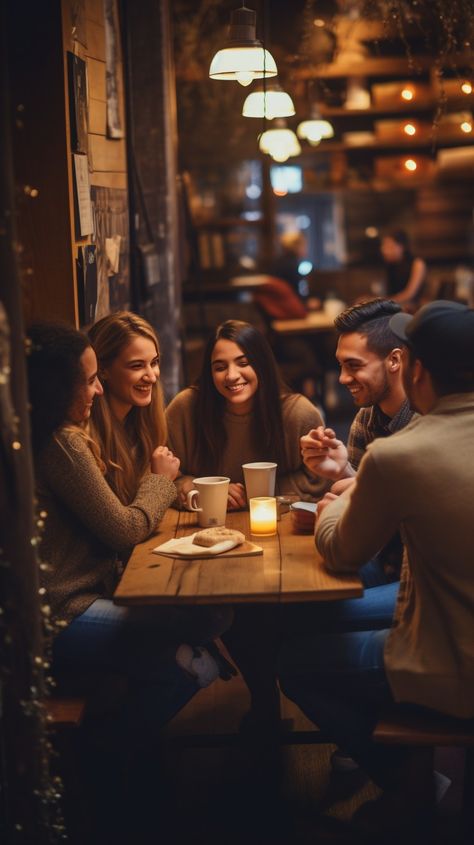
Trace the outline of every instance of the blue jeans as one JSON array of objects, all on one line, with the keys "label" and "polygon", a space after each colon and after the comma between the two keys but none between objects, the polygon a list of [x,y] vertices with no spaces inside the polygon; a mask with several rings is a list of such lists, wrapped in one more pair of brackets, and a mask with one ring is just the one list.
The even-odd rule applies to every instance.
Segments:
[{"label": "blue jeans", "polygon": [[105,741],[121,736],[127,740],[131,747],[147,747],[157,738],[163,725],[177,713],[198,690],[196,682],[182,671],[175,661],[176,646],[181,643],[203,644],[222,633],[231,622],[232,612],[227,608],[132,607],[115,606],[109,599],[98,599],[56,636],[53,645],[53,673],[60,677],[74,672],[94,674],[110,673],[125,676],[127,680],[127,692],[114,712],[108,716],[103,728]]},{"label": "blue jeans", "polygon": [[381,787],[388,787],[397,784],[406,754],[404,749],[379,746],[372,742],[371,735],[381,709],[393,701],[385,670],[383,654],[388,630],[377,630],[331,634],[318,634],[311,638],[289,640],[282,649],[279,662],[280,687],[320,729],[329,742],[334,742],[345,752],[356,760]]}]

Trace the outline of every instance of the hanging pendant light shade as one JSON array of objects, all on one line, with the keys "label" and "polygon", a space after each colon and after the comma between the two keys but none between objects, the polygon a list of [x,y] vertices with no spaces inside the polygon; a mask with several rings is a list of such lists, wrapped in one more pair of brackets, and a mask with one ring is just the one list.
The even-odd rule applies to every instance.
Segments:
[{"label": "hanging pendant light shade", "polygon": [[209,72],[211,78],[221,80],[237,80],[241,85],[248,86],[254,79],[269,78],[277,75],[277,68],[274,60],[269,51],[263,48],[262,44],[256,37],[256,12],[243,6],[231,13],[231,21],[228,40],[225,47],[217,52],[212,60]]},{"label": "hanging pendant light shade", "polygon": [[261,151],[271,156],[275,161],[282,162],[286,161],[289,157],[293,157],[301,154],[301,147],[294,132],[286,127],[284,120],[276,120],[276,127],[263,132],[259,141],[259,147]]},{"label": "hanging pendant light shade", "polygon": [[332,138],[334,135],[334,130],[332,125],[329,121],[322,119],[319,111],[316,106],[312,106],[311,111],[311,118],[300,123],[297,128],[297,133],[298,137],[309,142],[313,146],[317,146],[322,139]]},{"label": "hanging pendant light shade", "polygon": [[264,88],[260,85],[248,95],[244,103],[242,113],[244,117],[261,118],[265,117],[269,120],[280,117],[288,117],[295,114],[295,110],[293,102],[291,98],[281,87],[276,81],[271,80]]}]

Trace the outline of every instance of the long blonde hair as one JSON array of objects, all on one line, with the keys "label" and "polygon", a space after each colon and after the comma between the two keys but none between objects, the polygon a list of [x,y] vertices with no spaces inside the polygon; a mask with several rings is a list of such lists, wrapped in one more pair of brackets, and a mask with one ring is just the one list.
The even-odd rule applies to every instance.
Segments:
[{"label": "long blonde hair", "polygon": [[[139,483],[150,465],[151,456],[156,446],[166,444],[167,432],[162,391],[159,381],[153,386],[151,403],[145,407],[132,407],[123,422],[116,419],[110,408],[107,381],[104,381],[104,395],[96,397],[91,414],[91,434],[100,446],[101,456],[106,465],[106,476],[115,493],[124,504],[130,504],[136,494]],[[153,343],[159,356],[160,352],[158,338],[152,326],[140,316],[128,311],[120,311],[106,316],[92,326],[88,334],[97,356],[99,374],[112,363],[127,345],[137,336],[145,337]]]}]

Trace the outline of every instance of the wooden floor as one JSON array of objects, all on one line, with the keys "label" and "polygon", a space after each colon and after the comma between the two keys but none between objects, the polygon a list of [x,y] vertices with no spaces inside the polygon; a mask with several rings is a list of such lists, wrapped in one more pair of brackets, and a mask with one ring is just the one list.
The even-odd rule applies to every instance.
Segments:
[{"label": "wooden floor", "polygon": [[[282,744],[277,748],[265,748],[239,734],[239,724],[249,705],[248,692],[239,675],[228,682],[219,680],[207,689],[201,690],[167,727],[162,746],[124,765],[123,760],[87,752],[83,757],[81,773],[74,772],[75,787],[65,786],[69,801],[67,828],[71,845],[226,845],[347,845],[358,842],[348,822],[357,806],[377,796],[379,791],[360,771],[337,775],[331,772],[330,759],[334,746],[322,744]],[[446,808],[432,837],[422,839],[435,845],[458,845],[472,842],[463,835],[455,810],[458,805],[444,801]],[[293,722],[292,731],[314,731],[314,727],[291,702],[282,697],[282,717]],[[399,845],[409,845],[405,836]],[[399,840],[389,839],[392,845]]]}]

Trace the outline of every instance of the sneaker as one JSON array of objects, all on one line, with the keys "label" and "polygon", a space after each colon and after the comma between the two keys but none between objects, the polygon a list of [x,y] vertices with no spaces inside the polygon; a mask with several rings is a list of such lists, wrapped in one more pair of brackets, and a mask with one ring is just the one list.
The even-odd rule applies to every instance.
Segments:
[{"label": "sneaker", "polygon": [[452,783],[451,779],[439,771],[435,770],[433,774],[434,776],[435,799],[437,804],[441,802]]},{"label": "sneaker", "polygon": [[215,659],[209,653],[206,649],[200,646],[191,646],[188,644],[181,644],[176,651],[176,662],[183,670],[196,679],[199,687],[203,688],[207,687],[215,681],[219,674],[219,670]]},{"label": "sneaker", "polygon": [[347,755],[341,750],[337,749],[332,754],[330,760],[332,771],[346,773],[355,771],[359,769],[359,765],[354,759]]}]

